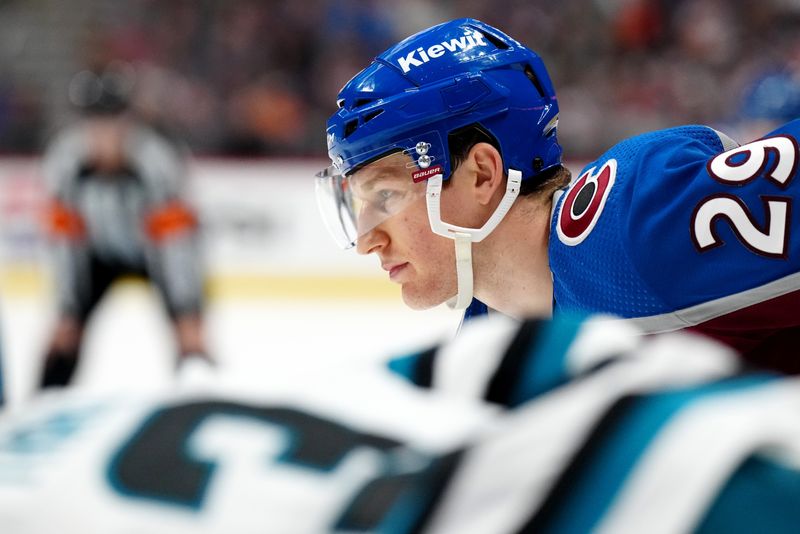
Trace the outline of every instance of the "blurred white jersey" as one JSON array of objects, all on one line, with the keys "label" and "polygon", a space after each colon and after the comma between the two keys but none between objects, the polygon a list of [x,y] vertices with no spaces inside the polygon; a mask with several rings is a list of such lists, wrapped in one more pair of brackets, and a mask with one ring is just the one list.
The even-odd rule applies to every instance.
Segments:
[{"label": "blurred white jersey", "polygon": [[490,420],[497,408],[475,402],[454,401],[440,395],[426,394],[379,369],[330,370],[277,370],[252,384],[252,378],[224,376],[203,392],[169,392],[132,398],[88,398],[79,392],[46,392],[34,405],[0,418],[0,532],[20,534],[155,533],[176,534],[354,531],[377,530],[399,510],[412,522],[426,512],[427,498],[415,494],[438,476],[437,457],[456,449]]},{"label": "blurred white jersey", "polygon": [[[452,344],[423,354],[436,354],[439,388],[424,391],[375,368],[343,369],[334,362],[327,368],[293,370],[285,366],[264,377],[222,375],[214,387],[114,399],[90,399],[78,391],[46,394],[34,404],[0,418],[0,531],[17,534],[157,533],[186,534],[362,532],[506,533],[517,532],[753,532],[793,532],[800,515],[800,426],[800,385],[797,380],[761,373],[743,373],[729,350],[686,334],[646,340],[592,323],[528,322],[520,326],[502,317],[474,324]],[[485,402],[486,391],[514,400]],[[742,506],[742,496],[763,495]]]}]

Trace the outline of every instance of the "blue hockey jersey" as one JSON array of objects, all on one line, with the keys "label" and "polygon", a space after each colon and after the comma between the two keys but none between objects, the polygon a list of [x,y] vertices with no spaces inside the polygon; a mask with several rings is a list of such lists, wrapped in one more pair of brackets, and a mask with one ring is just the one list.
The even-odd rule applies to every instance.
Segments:
[{"label": "blue hockey jersey", "polygon": [[586,167],[555,202],[551,224],[549,259],[554,282],[554,311],[609,312],[630,319],[646,332],[661,332],[690,327],[722,340],[746,353],[758,350],[762,359],[788,350],[787,341],[796,335],[800,321],[800,245],[796,211],[791,208],[800,195],[797,137],[800,133],[800,120],[793,121],[752,143],[741,146],[707,126],[685,126],[641,135],[621,142]]}]

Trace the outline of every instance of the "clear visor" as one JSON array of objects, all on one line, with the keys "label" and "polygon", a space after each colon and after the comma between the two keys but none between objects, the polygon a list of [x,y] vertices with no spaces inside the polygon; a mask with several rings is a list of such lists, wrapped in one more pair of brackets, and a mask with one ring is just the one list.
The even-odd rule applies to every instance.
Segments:
[{"label": "clear visor", "polygon": [[344,173],[334,165],[316,174],[316,188],[318,205],[324,221],[333,237],[342,248],[351,248],[357,244],[358,239],[388,219],[402,212],[417,201],[424,202],[427,179],[443,172],[441,148],[435,150],[432,143],[418,142],[409,148],[396,147],[377,152],[384,155]]}]

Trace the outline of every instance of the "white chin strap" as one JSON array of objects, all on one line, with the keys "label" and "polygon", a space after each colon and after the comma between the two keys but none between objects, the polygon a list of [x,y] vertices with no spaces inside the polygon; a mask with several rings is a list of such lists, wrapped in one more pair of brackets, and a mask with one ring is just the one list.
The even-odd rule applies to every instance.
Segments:
[{"label": "white chin strap", "polygon": [[516,199],[519,193],[521,181],[521,171],[509,169],[506,191],[501,201],[491,216],[480,229],[462,227],[442,222],[440,208],[443,174],[438,174],[427,180],[426,200],[429,222],[433,233],[455,240],[456,265],[458,285],[457,295],[447,301],[448,306],[454,309],[466,309],[472,300],[473,296],[472,243],[481,241],[491,233],[505,216]]}]

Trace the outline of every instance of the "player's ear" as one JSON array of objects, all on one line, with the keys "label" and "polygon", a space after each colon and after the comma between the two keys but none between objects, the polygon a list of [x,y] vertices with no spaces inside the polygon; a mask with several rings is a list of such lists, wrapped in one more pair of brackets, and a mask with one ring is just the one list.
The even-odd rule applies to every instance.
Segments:
[{"label": "player's ear", "polygon": [[502,158],[498,150],[489,143],[478,142],[470,150],[467,158],[474,173],[474,194],[477,201],[484,206],[490,204],[497,191],[505,187],[505,179]]}]

